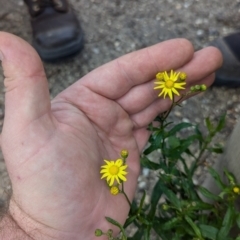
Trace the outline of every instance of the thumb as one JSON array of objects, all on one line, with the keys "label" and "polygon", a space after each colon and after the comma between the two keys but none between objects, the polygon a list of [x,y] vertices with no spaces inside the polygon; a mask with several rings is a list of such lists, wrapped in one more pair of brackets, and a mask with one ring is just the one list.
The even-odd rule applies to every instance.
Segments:
[{"label": "thumb", "polygon": [[18,37],[8,33],[0,32],[0,57],[2,61],[2,65],[5,78],[4,82],[5,88],[5,115],[3,132],[7,128],[9,134],[9,130],[12,132],[25,128],[28,124],[44,115],[50,111],[50,99],[47,81],[41,60],[35,50],[26,42]]}]

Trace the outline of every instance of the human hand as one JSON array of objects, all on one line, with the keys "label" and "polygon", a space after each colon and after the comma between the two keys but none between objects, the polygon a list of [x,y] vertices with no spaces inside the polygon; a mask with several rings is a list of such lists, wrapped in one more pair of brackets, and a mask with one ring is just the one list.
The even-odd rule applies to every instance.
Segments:
[{"label": "human hand", "polygon": [[104,217],[108,216],[123,224],[129,211],[129,205],[122,195],[115,196],[111,195],[105,181],[100,180],[100,167],[103,163],[103,159],[117,159],[122,148],[129,150],[127,182],[125,184],[125,191],[132,201],[135,192],[139,170],[139,156],[149,137],[149,133],[146,129],[147,125],[160,113],[168,109],[171,101],[156,97],[160,93],[153,90],[155,74],[160,71],[173,69],[186,72],[188,76],[188,87],[197,84],[203,84],[210,85],[214,79],[214,72],[221,64],[221,55],[217,49],[210,47],[194,53],[192,45],[185,39],[177,39],[168,41],[128,54],[98,68],[85,76],[62,92],[50,102],[47,80],[43,68],[41,61],[36,53],[26,42],[15,36],[1,32],[0,37],[0,50],[3,56],[2,65],[4,70],[6,91],[5,102],[5,116],[3,129],[1,137],[1,146],[11,181],[13,192],[10,203],[10,214],[20,227],[33,239],[57,239],[66,240],[95,239],[94,232],[96,228],[106,230],[114,227],[106,222]]}]

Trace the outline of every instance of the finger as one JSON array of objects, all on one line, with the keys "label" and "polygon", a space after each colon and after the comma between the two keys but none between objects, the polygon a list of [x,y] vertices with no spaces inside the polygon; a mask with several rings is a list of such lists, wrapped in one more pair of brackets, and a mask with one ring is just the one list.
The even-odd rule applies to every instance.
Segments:
[{"label": "finger", "polygon": [[[222,65],[222,59],[221,54],[218,49],[212,47],[208,47],[197,52],[193,55],[193,59],[176,71],[182,71],[187,73],[187,91],[191,85],[195,85],[203,81],[208,87],[212,83],[213,79],[211,78],[207,78],[208,80],[201,81],[212,73],[218,68]],[[155,79],[144,84],[133,87],[129,92],[116,101],[130,114],[135,114],[142,111],[154,102],[158,97],[159,91],[153,89]],[[159,101],[167,101],[160,97]]]},{"label": "finger", "polygon": [[[192,58],[193,52],[193,48],[191,43],[184,39],[175,39],[173,40],[169,40],[141,50],[128,54],[98,68],[87,75],[79,82],[77,82],[69,88],[77,89],[83,85],[92,91],[98,94],[111,99],[115,99],[119,98],[129,91],[133,86],[141,84],[153,79],[156,73],[156,72],[172,68],[176,69],[186,63]],[[76,95],[72,96],[76,101],[79,96],[75,90]]]},{"label": "finger", "polygon": [[[145,127],[154,120],[156,116],[165,111],[168,110],[171,104],[171,100],[167,98],[166,99],[160,98],[162,99],[156,99],[151,105],[144,109],[142,111],[132,115],[131,118],[134,124],[134,128],[136,129]],[[206,84],[206,85],[213,82],[214,80],[215,75],[214,73],[209,76],[197,82],[200,84]]]},{"label": "finger", "polygon": [[5,100],[5,117],[4,128],[11,126],[12,131],[15,126],[22,128],[34,120],[39,118],[50,110],[50,100],[47,81],[41,60],[35,50],[26,42],[18,37],[8,33],[0,32],[0,49],[4,74],[5,78],[4,83],[6,89]]}]

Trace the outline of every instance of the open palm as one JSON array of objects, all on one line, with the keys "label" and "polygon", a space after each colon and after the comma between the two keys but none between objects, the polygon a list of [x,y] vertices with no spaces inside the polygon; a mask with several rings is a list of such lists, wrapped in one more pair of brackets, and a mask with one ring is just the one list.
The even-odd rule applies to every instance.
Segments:
[{"label": "open palm", "polygon": [[[97,227],[106,230],[114,227],[107,223],[104,217],[109,216],[122,223],[125,221],[129,208],[128,204],[122,195],[115,196],[111,195],[105,181],[101,180],[99,171],[104,159],[117,159],[122,148],[129,150],[127,181],[125,185],[126,192],[130,199],[134,197],[139,170],[139,155],[146,144],[149,134],[145,127],[161,112],[166,110],[171,102],[156,97],[158,93],[152,89],[156,72],[173,69],[178,69],[187,72],[189,85],[201,83],[210,84],[214,78],[213,72],[221,63],[221,55],[215,48],[207,48],[195,53],[190,43],[183,39],[172,40],[126,55],[107,64],[93,71],[62,92],[50,103],[47,81],[40,59],[32,48],[24,41],[12,35],[5,33],[0,33],[0,47],[3,57],[2,63],[5,77],[6,96],[4,125],[1,137],[1,146],[12,183],[13,193],[10,204],[10,211],[17,222],[23,229],[29,230],[35,239],[41,239],[40,235],[48,239],[54,238],[63,240],[94,239],[94,232]],[[41,231],[30,231],[31,227]]]}]

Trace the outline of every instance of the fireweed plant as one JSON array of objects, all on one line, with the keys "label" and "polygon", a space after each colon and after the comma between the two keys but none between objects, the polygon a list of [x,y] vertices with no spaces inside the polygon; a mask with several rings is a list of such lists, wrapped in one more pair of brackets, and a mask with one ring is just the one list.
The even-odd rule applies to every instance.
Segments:
[{"label": "fireweed plant", "polygon": [[[104,160],[105,164],[100,168],[101,179],[104,179],[109,188],[109,193],[114,195],[123,194],[130,206],[129,216],[123,226],[109,216],[105,217],[108,222],[118,227],[120,231],[119,235],[115,237],[111,228],[105,232],[99,229],[95,230],[95,236],[100,236],[105,235],[108,240],[148,240],[152,239],[161,240],[240,240],[240,213],[236,206],[236,202],[240,195],[240,187],[232,173],[225,170],[225,181],[222,180],[219,175],[213,168],[209,167],[209,172],[215,181],[217,186],[221,194],[215,195],[205,188],[194,184],[195,171],[205,163],[204,158],[204,153],[207,152],[219,154],[223,152],[222,147],[212,143],[213,138],[224,127],[225,121],[225,116],[222,116],[216,124],[212,123],[209,118],[205,118],[205,125],[206,131],[201,132],[198,125],[184,122],[174,125],[168,121],[168,117],[173,108],[177,106],[181,106],[180,102],[190,95],[204,91],[208,88],[204,85],[196,85],[191,87],[189,91],[183,93],[179,92],[185,89],[187,76],[185,72],[176,72],[172,70],[169,73],[165,71],[156,74],[156,80],[154,83],[154,89],[160,91],[159,96],[164,98],[169,97],[172,103],[168,111],[164,112],[155,119],[159,124],[150,124],[148,128],[151,133],[148,146],[141,155],[141,166],[157,172],[158,178],[151,192],[150,201],[146,201],[146,192],[144,191],[140,201],[134,200],[131,204],[124,190],[124,184],[127,180],[127,164],[128,150],[122,150],[120,154],[121,158],[114,160]],[[127,237],[126,230],[129,226],[135,228],[135,232],[132,236]],[[149,157],[153,152],[157,152],[159,157],[153,161]],[[198,151],[193,151],[191,146],[198,146]]]}]

